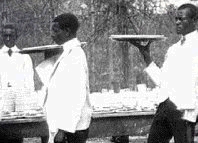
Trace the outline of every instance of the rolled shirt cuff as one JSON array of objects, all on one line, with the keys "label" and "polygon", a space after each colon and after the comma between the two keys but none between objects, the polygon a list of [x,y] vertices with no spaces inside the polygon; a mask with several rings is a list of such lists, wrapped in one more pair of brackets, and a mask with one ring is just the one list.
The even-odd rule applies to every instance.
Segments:
[{"label": "rolled shirt cuff", "polygon": [[154,82],[155,84],[159,86],[160,84],[160,80],[161,82],[160,77],[161,71],[159,67],[153,62],[151,62],[148,67],[144,69],[144,70],[151,78]]}]

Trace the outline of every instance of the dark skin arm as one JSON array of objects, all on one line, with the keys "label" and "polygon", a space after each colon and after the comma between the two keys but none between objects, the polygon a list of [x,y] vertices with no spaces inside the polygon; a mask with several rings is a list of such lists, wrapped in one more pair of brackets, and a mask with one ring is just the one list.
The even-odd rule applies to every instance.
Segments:
[{"label": "dark skin arm", "polygon": [[59,129],[57,133],[54,138],[54,143],[61,143],[65,142],[65,135],[64,131]]},{"label": "dark skin arm", "polygon": [[142,55],[145,62],[147,66],[152,62],[152,60],[150,54],[150,45],[152,41],[153,40],[149,40],[146,45],[144,45],[140,42],[142,41],[138,41],[132,40],[128,42],[130,42],[130,43],[137,47]]}]

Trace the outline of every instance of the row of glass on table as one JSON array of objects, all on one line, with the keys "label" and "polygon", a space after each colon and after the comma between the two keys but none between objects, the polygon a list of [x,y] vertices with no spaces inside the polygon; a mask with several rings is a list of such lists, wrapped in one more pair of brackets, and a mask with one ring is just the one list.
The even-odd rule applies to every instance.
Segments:
[{"label": "row of glass on table", "polygon": [[112,91],[95,92],[90,95],[91,102],[94,108],[94,112],[97,113],[109,113],[124,112],[143,111],[154,111],[156,110],[156,106],[159,102],[161,100],[159,96],[158,95],[158,89],[147,91],[142,92],[140,91],[131,91],[128,89],[121,89],[119,93],[115,93]]},{"label": "row of glass on table", "polygon": [[10,117],[14,117],[12,116],[19,117],[32,117],[45,115],[43,108],[39,105],[39,101],[38,94],[35,92],[31,92],[30,90],[9,88],[7,89],[1,89],[0,92],[0,103],[1,119],[5,117],[5,118]]},{"label": "row of glass on table", "polygon": [[[93,107],[95,113],[107,113],[122,112],[143,111],[152,111],[156,109],[156,105],[159,101],[159,98],[157,90],[147,91],[131,91],[128,89],[121,89],[119,93],[115,93],[112,91],[107,91],[91,93],[90,96],[91,103]],[[30,92],[30,90],[19,89],[15,89],[9,88],[11,89],[0,90],[0,105],[1,117],[7,117],[11,116],[20,117],[30,117],[45,116],[45,112],[44,110],[40,105],[39,96],[42,96],[34,92]]]}]

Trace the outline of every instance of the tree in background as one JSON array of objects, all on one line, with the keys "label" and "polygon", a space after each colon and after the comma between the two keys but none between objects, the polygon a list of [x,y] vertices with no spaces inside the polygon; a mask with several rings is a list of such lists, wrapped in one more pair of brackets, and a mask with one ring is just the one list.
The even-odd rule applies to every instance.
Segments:
[{"label": "tree in background", "polygon": [[[163,63],[164,56],[168,47],[179,38],[174,33],[174,21],[173,16],[175,9],[173,5],[167,6],[164,13],[156,13],[160,7],[160,3],[157,3],[156,0],[97,0],[36,0],[5,0],[0,2],[0,7],[2,7],[0,20],[2,21],[1,26],[6,19],[9,22],[13,22],[17,23],[19,29],[20,38],[18,41],[17,45],[22,48],[53,44],[50,35],[50,23],[55,15],[65,12],[72,12],[76,14],[80,21],[81,25],[78,35],[80,40],[88,43],[84,48],[88,59],[90,74],[90,83],[91,91],[101,91],[102,88],[112,88],[112,82],[117,81],[121,86],[121,88],[131,87],[131,89],[135,89],[136,84],[141,83],[145,83],[150,87],[154,87],[149,78],[143,74],[142,70],[144,67],[141,56],[136,48],[126,42],[114,42],[108,37],[113,34],[162,34],[169,38],[165,41],[152,42],[151,46],[152,56],[156,63],[160,65]],[[36,66],[43,59],[43,55],[31,55]],[[165,0],[161,0],[163,3]]]}]

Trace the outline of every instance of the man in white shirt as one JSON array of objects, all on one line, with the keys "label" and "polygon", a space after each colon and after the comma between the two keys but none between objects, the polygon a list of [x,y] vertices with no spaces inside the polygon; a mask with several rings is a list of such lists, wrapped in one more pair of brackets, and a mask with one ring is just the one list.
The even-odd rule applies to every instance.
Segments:
[{"label": "man in white shirt", "polygon": [[[8,94],[3,94],[4,98],[4,105],[2,110],[4,111],[11,112],[15,112],[15,101],[18,95],[30,93],[34,91],[34,73],[32,61],[29,55],[19,53],[20,49],[15,45],[18,36],[17,35],[17,30],[14,24],[10,23],[4,25],[2,31],[2,36],[4,44],[0,51],[0,68],[1,66],[0,75],[0,87],[1,93],[6,93]],[[19,143],[23,141],[23,139],[21,138],[17,138],[11,139],[9,133],[5,133],[5,135],[1,129],[0,142],[12,142]]]},{"label": "man in white shirt", "polygon": [[155,63],[151,61],[150,53],[149,44],[145,47],[138,43],[130,42],[135,45],[136,45],[143,56],[146,63],[148,67],[145,70],[150,76],[153,80],[160,88],[161,102],[158,107],[151,127],[148,139],[148,143],[168,143],[173,136],[176,143],[194,143],[194,131],[196,122],[197,114],[196,100],[198,85],[198,33],[196,29],[197,13],[197,7],[191,4],[183,4],[177,10],[175,19],[176,21],[176,28],[177,34],[181,34],[181,40],[169,48],[169,49],[166,55],[165,62],[160,70]]},{"label": "man in white shirt", "polygon": [[31,92],[32,91],[34,91],[34,73],[32,61],[29,55],[25,54],[21,54],[19,53],[20,49],[15,45],[17,38],[17,31],[13,24],[6,24],[3,29],[2,32],[2,34],[4,45],[1,49],[0,52],[0,64],[2,68],[1,68],[0,72],[1,76],[0,85],[1,89],[5,89],[10,87],[14,88],[18,88],[25,89]]},{"label": "man in white shirt", "polygon": [[[57,45],[62,45],[63,49],[63,52],[55,63],[51,62],[49,63],[53,64],[53,69],[51,74],[49,78],[49,82],[44,81],[44,84],[47,88],[48,93],[46,99],[45,105],[47,113],[47,119],[49,126],[49,130],[57,132],[55,133],[54,142],[57,143],[67,142],[70,143],[85,143],[88,137],[89,125],[90,125],[92,109],[89,99],[89,91],[88,68],[85,53],[81,47],[81,43],[76,37],[77,31],[79,27],[79,23],[77,17],[70,13],[58,15],[53,21],[52,26],[52,38]],[[40,79],[46,79],[45,77]]]}]

